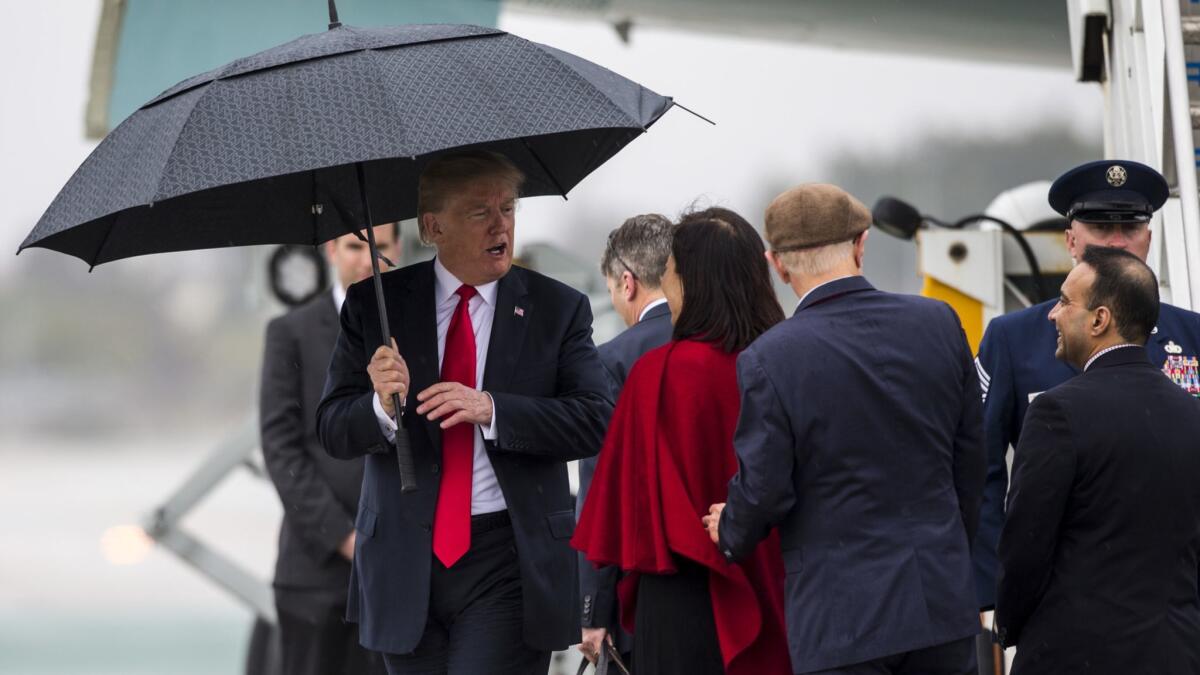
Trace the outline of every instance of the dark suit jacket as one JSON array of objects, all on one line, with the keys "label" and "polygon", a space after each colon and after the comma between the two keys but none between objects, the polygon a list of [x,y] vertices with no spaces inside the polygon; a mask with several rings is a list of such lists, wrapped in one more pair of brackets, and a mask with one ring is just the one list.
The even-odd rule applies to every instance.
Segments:
[{"label": "dark suit jacket", "polygon": [[[512,519],[523,587],[525,641],[538,650],[560,649],[579,641],[577,559],[568,545],[575,522],[565,462],[598,453],[612,407],[599,358],[591,339],[591,313],[587,298],[563,284],[515,266],[500,282],[483,384],[493,398],[499,438],[486,447]],[[340,457],[367,455],[362,496],[356,523],[358,534],[347,617],[360,623],[362,645],[378,652],[409,653],[417,646],[426,624],[431,560],[431,529],[438,492],[442,435],[437,423],[416,415],[416,394],[439,380],[432,260],[382,275],[392,332],[412,375],[404,427],[413,451],[420,490],[401,494],[396,460],[376,421],[366,364],[382,341],[371,280],[350,287],[341,318],[341,329],[319,412],[318,431],[327,453]]]},{"label": "dark suit jacket", "polygon": [[[671,339],[672,331],[669,308],[665,303],[652,308],[640,321],[597,349],[607,375],[612,399],[617,400],[631,367],[646,352],[665,344]],[[628,652],[632,645],[632,638],[620,628],[617,613],[617,595],[616,588],[619,572],[615,567],[596,568],[580,553],[580,585],[582,604],[582,627],[602,627],[608,629],[622,652]],[[579,488],[576,500],[576,518],[581,513],[597,463],[596,457],[582,459],[579,464]]]},{"label": "dark suit jacket", "polygon": [[[1065,382],[1077,374],[1076,369],[1054,358],[1057,331],[1047,317],[1056,299],[991,320],[980,346],[977,362],[984,398],[984,426],[988,460],[987,478],[981,511],[979,531],[973,549],[978,601],[982,609],[994,606],[997,577],[997,548],[1005,518],[1004,506],[1009,484],[1007,453],[1009,446],[1017,446],[1030,398]],[[1146,346],[1146,352],[1152,365],[1162,369],[1169,355],[1166,350],[1178,347],[1180,356],[1200,356],[1200,314],[1163,303],[1157,325]]]},{"label": "dark suit jacket", "polygon": [[351,564],[338,553],[339,544],[352,532],[363,472],[363,460],[341,461],[326,455],[316,435],[317,410],[329,361],[338,332],[338,316],[330,293],[325,291],[303,305],[271,321],[267,327],[262,367],[259,405],[261,441],[266,466],[281,499],[284,511],[274,583],[277,588],[328,591],[337,604],[344,604]]},{"label": "dark suit jacket", "polygon": [[969,541],[975,529],[984,476],[980,393],[969,347],[955,314],[946,303],[877,291],[861,276],[830,282],[808,294],[794,316],[766,332],[739,356],[738,371],[742,405],[734,446],[740,462],[720,524],[720,544],[727,558],[739,559],[778,524],[786,571],[785,606],[792,663],[796,673],[844,666],[965,638],[980,632],[970,568]]},{"label": "dark suit jacket", "polygon": [[1181,390],[1148,361],[1143,347],[1117,349],[1098,358],[1086,372],[1037,397],[1030,406],[1015,456],[1012,490],[999,550],[1001,566],[996,613],[998,632],[1005,645],[1019,645],[1013,673],[1200,673],[1200,602],[1197,595],[1200,535],[1200,401]]}]

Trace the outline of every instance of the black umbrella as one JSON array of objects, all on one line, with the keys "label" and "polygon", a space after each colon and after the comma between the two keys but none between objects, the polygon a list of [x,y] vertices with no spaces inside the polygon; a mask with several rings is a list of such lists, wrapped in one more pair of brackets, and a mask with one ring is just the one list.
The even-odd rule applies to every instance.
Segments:
[{"label": "black umbrella", "polygon": [[[258,244],[316,244],[365,228],[376,256],[372,225],[416,216],[416,180],[428,159],[451,148],[482,147],[505,154],[527,174],[526,196],[565,193],[654,123],[674,102],[583,58],[494,29],[463,25],[415,25],[379,28],[341,26],[330,0],[330,29],[233,62],[175,85],[136,111],[105,138],[69,180],[19,248],[42,247],[79,257],[92,266],[142,254]],[[400,441],[397,451],[405,491],[416,488],[410,452]],[[384,345],[391,342],[376,261],[375,280]]]}]

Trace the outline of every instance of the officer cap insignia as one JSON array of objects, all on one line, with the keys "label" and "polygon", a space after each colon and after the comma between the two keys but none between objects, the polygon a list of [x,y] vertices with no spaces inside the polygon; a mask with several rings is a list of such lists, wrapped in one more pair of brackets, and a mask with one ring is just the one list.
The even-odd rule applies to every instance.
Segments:
[{"label": "officer cap insignia", "polygon": [[1149,223],[1153,213],[1163,205],[1169,196],[1168,184],[1161,174],[1151,167],[1130,160],[1110,159],[1090,162],[1078,166],[1061,175],[1051,186],[1048,193],[1048,199],[1051,207],[1069,220],[1087,223]]}]

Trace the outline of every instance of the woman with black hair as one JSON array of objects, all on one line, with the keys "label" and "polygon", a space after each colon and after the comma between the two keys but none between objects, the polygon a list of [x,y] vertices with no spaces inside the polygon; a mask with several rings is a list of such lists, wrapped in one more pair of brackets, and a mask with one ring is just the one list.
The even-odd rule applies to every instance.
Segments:
[{"label": "woman with black hair", "polygon": [[727,209],[711,208],[685,216],[676,228],[663,284],[673,321],[673,341],[643,356],[632,369],[617,404],[572,544],[597,565],[617,565],[627,573],[620,586],[622,622],[634,631],[634,673],[650,675],[689,674],[773,675],[791,673],[782,608],[783,568],[777,536],[766,539],[752,556],[735,565],[727,563],[712,543],[701,522],[710,504],[725,501],[728,480],[738,471],[732,443],[740,406],[735,365],[738,353],[784,316],[771,286],[763,245],[757,232],[739,215]]}]

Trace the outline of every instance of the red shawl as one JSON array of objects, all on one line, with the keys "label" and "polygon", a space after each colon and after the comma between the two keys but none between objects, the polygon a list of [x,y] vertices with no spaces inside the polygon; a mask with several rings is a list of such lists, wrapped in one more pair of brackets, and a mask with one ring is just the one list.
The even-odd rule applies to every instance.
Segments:
[{"label": "red shawl", "polygon": [[622,624],[632,631],[638,573],[674,574],[673,553],[708,567],[716,630],[727,673],[735,675],[791,674],[782,606],[784,573],[777,535],[773,533],[747,558],[734,566],[726,562],[700,522],[711,504],[726,501],[728,482],[738,469],[732,443],[740,406],[736,375],[736,354],[725,353],[711,343],[688,340],[671,342],[644,355],[632,369],[617,404],[579,522],[571,544],[597,565],[617,565],[628,573],[620,587]]}]

